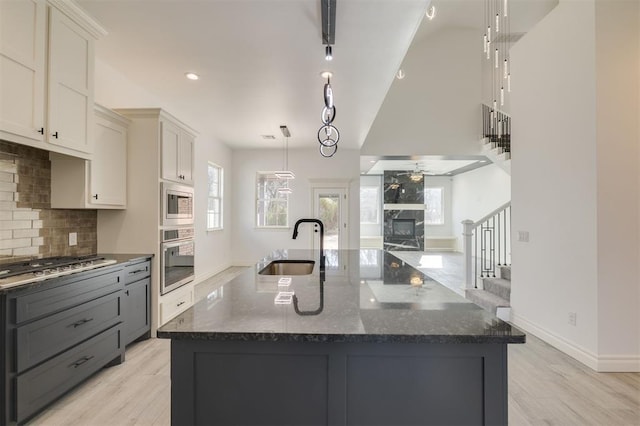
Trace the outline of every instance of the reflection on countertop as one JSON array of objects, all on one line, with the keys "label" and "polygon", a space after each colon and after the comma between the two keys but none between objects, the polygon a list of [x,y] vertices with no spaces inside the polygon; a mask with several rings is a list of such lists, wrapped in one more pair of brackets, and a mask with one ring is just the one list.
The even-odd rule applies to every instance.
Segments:
[{"label": "reflection on countertop", "polygon": [[[504,322],[435,281],[390,253],[374,249],[356,250],[325,250],[327,268],[320,272],[318,262],[311,275],[294,276],[290,277],[259,275],[259,271],[273,259],[318,259],[318,250],[278,250],[234,278],[210,290],[213,297],[205,298],[158,330],[158,338],[208,340],[342,342],[506,343],[523,343],[526,337],[520,330]],[[293,296],[297,299],[297,310],[293,305]],[[303,316],[299,312],[314,313]]]}]

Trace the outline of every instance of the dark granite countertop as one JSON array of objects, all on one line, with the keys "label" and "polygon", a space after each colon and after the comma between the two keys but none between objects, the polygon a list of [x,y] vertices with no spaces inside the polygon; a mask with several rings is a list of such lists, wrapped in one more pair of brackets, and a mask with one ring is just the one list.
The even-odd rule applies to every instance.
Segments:
[{"label": "dark granite countertop", "polygon": [[[324,342],[395,342],[418,343],[525,343],[525,334],[518,329],[500,320],[391,254],[380,250],[363,249],[355,250],[326,251],[327,264],[324,274],[319,273],[318,252],[307,250],[278,250],[244,273],[212,290],[208,296],[158,329],[158,338],[205,340]],[[261,275],[257,273],[274,259],[316,259],[312,275],[292,276],[290,286],[279,285],[278,281],[282,276]],[[276,297],[282,292],[293,292],[298,300],[297,306],[284,295],[282,303],[276,303]]]},{"label": "dark granite countertop", "polygon": [[[103,267],[111,267],[131,262],[137,262],[153,257],[153,254],[124,254],[104,253],[100,253],[95,256],[101,256],[108,259],[117,261]],[[74,275],[73,273],[59,277],[54,277],[29,283],[21,284],[4,288],[0,284],[0,294],[5,293],[32,288],[46,287],[48,285],[59,282],[58,279],[60,279]],[[83,273],[93,271],[100,268],[79,272],[76,273]]]},{"label": "dark granite countertop", "polygon": [[153,258],[154,254],[126,254],[104,253],[98,253],[98,256],[101,256],[107,259],[112,259],[116,260],[116,264],[142,261],[146,259]]}]

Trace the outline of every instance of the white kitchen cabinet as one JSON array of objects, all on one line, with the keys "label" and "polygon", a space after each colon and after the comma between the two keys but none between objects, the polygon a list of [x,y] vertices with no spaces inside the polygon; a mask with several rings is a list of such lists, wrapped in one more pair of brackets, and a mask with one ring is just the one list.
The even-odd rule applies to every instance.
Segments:
[{"label": "white kitchen cabinet", "polygon": [[0,2],[0,88],[2,92],[0,115],[0,139],[78,157],[89,158],[92,152],[94,63],[94,41],[107,32],[72,2],[61,0],[14,0]]},{"label": "white kitchen cabinet", "polygon": [[0,139],[16,141],[16,138],[24,138],[40,144],[35,146],[42,147],[44,142],[45,52],[46,6],[44,0],[27,0],[23,1],[0,1],[0,94]]},{"label": "white kitchen cabinet", "polygon": [[161,170],[162,179],[193,185],[193,155],[195,136],[177,124],[166,119],[161,120],[162,133],[161,156],[162,157]]},{"label": "white kitchen cabinet", "polygon": [[126,209],[127,191],[127,135],[129,120],[122,116],[101,106],[95,105],[94,150],[92,160],[86,160],[56,153],[50,153],[51,165],[51,208]]}]

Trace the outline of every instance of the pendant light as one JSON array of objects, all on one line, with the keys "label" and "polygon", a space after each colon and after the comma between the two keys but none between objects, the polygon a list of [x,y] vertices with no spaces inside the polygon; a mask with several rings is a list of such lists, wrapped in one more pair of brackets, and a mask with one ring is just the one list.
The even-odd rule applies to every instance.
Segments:
[{"label": "pendant light", "polygon": [[292,171],[288,170],[288,139],[291,135],[289,130],[286,125],[281,125],[280,128],[282,132],[284,138],[283,153],[283,166],[282,171],[275,172],[275,176],[281,179],[295,179],[295,175]]}]

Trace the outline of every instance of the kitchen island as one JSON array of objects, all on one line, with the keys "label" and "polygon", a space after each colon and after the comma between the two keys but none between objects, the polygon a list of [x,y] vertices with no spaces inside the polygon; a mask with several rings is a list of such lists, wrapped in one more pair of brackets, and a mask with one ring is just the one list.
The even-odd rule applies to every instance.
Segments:
[{"label": "kitchen island", "polygon": [[[159,329],[158,337],[171,339],[172,425],[228,424],[317,425],[507,424],[507,343],[525,343],[525,334],[498,319],[386,251],[364,250],[326,251],[326,269],[320,271],[317,251],[293,250],[277,251],[237,277],[215,289],[204,299]],[[259,274],[271,261],[316,259],[312,274],[288,276]]]}]

